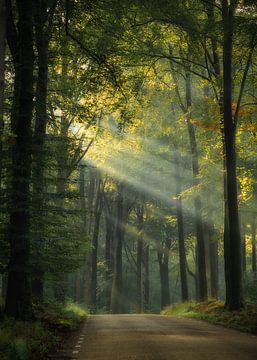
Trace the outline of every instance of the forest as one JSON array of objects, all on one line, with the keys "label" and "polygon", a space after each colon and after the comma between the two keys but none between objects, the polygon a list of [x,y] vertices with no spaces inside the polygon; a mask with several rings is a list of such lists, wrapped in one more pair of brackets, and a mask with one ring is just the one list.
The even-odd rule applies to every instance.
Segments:
[{"label": "forest", "polygon": [[0,336],[4,334],[8,321],[32,323],[52,306],[59,309],[69,302],[70,306],[81,306],[90,314],[122,314],[159,313],[170,304],[219,300],[226,311],[233,312],[257,303],[257,271],[256,250],[257,204],[257,4],[255,0],[0,0]]}]

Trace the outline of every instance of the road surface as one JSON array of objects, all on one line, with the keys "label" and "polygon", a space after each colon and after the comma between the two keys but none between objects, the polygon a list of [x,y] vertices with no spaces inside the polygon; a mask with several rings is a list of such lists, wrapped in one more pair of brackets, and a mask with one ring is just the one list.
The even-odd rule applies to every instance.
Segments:
[{"label": "road surface", "polygon": [[234,331],[211,325],[201,321],[181,318],[167,317],[156,315],[97,315],[89,317],[72,350],[72,359],[87,360],[182,360],[257,360],[257,337],[255,336]]}]

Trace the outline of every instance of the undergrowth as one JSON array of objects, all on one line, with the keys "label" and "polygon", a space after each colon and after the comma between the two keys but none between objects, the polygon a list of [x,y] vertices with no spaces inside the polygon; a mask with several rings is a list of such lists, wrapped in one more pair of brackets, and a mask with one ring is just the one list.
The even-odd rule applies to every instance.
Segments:
[{"label": "undergrowth", "polygon": [[82,318],[86,316],[87,312],[77,304],[69,301],[64,304],[59,304],[55,302],[49,302],[43,305],[37,306],[34,309],[35,318],[33,322],[16,321],[13,319],[4,319],[0,324],[0,360],[38,360],[45,359],[48,352],[56,348],[65,334],[77,328]]},{"label": "undergrowth", "polygon": [[253,304],[248,304],[243,309],[235,311],[227,311],[224,307],[224,302],[220,301],[213,301],[199,302],[190,302],[174,304],[167,307],[162,311],[163,315],[188,317],[207,321],[214,324],[246,332],[257,334],[257,305]]}]

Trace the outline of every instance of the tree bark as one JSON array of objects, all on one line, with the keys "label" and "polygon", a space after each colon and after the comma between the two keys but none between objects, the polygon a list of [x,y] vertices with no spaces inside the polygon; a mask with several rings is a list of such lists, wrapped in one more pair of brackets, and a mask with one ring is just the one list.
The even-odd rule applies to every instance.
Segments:
[{"label": "tree bark", "polygon": [[96,198],[94,216],[94,221],[95,219],[92,241],[92,262],[91,267],[92,265],[91,278],[91,312],[96,313],[97,307],[97,267],[98,245],[98,241],[100,222],[103,207],[103,203],[100,174],[98,176]]},{"label": "tree bark", "polygon": [[111,308],[113,314],[122,312],[123,293],[122,284],[123,280],[122,275],[122,249],[123,245],[125,228],[124,225],[125,218],[124,199],[124,195],[123,193],[124,189],[124,185],[120,182],[118,186],[117,207],[117,217],[115,235],[114,242],[115,240],[114,249],[114,264],[112,285],[111,302]]},{"label": "tree bark", "polygon": [[142,205],[139,205],[136,211],[137,215],[137,268],[137,309],[138,313],[142,313],[143,309],[143,279],[142,275],[143,255],[143,226],[144,218],[143,220],[144,213],[144,209]]},{"label": "tree bark", "polygon": [[[32,315],[30,272],[30,198],[31,166],[31,149],[32,145],[31,128],[33,104],[33,76],[34,62],[33,39],[33,21],[32,0],[24,0],[22,1],[17,1],[17,9],[19,21],[19,27],[17,31],[17,37],[15,40],[18,45],[18,49],[14,49],[15,53],[12,56],[15,63],[15,69],[14,110],[12,116],[13,131],[16,136],[12,151],[12,169],[10,217],[8,233],[8,237],[10,245],[10,259],[8,269],[8,280],[5,311],[6,315],[19,319],[29,319]],[[8,20],[13,23],[13,18]],[[10,49],[12,46],[8,41]]]},{"label": "tree bark", "polygon": [[253,216],[251,225],[252,241],[252,272],[253,272],[255,276],[257,272],[256,263],[256,219],[254,214]]},{"label": "tree bark", "polygon": [[182,302],[188,301],[188,287],[187,280],[186,257],[185,245],[184,234],[184,230],[183,215],[182,202],[180,197],[181,191],[181,181],[182,181],[180,173],[179,155],[177,147],[175,145],[174,150],[174,163],[176,168],[175,172],[176,172],[175,178],[176,182],[176,208],[177,222],[178,234],[179,256],[180,275],[181,285],[181,298]]},{"label": "tree bark", "polygon": [[145,244],[144,251],[144,260],[145,270],[144,289],[144,306],[145,310],[149,310],[150,291],[150,286],[149,267],[149,244]]},{"label": "tree bark", "polygon": [[107,204],[107,200],[105,197],[105,227],[106,231],[105,236],[105,251],[106,273],[106,306],[109,311],[111,304],[111,281],[112,277],[113,259],[113,238],[114,226],[113,219],[112,219],[110,206],[111,205]]},{"label": "tree bark", "polygon": [[[69,170],[68,157],[68,151],[69,147],[68,140],[68,119],[62,115],[60,127],[60,132],[57,145],[57,183],[56,190],[58,210],[60,214],[64,214],[65,210],[66,201],[65,200],[67,188],[67,179]],[[54,285],[54,296],[56,300],[60,302],[64,302],[66,297],[67,291],[67,275],[63,272],[58,274],[58,278]],[[65,75],[67,74],[67,64],[64,58],[62,65],[62,74]]]},{"label": "tree bark", "polygon": [[241,227],[242,231],[242,236],[241,234],[242,240],[241,242],[242,246],[241,244],[242,250],[241,250],[242,252],[242,270],[244,274],[246,271],[246,227],[243,223]]},{"label": "tree bark", "polygon": [[[0,197],[2,193],[2,156],[3,158],[2,150],[2,138],[4,127],[4,102],[5,80],[5,61],[6,39],[6,13],[5,0],[0,0]],[[3,277],[0,273],[0,301],[3,297],[3,290],[2,292],[3,284]]]},{"label": "tree bark", "polygon": [[[87,215],[86,232],[88,239],[92,239],[92,230],[94,207],[94,199],[96,191],[96,173],[95,169],[89,168],[89,180],[87,190],[87,198],[86,211]],[[91,289],[92,255],[92,247],[86,255],[85,263],[83,271],[83,277],[84,297],[84,301],[89,307],[92,301],[91,293]]]},{"label": "tree bark", "polygon": [[237,190],[236,165],[236,124],[233,118],[232,109],[232,51],[235,3],[234,1],[229,4],[227,0],[222,0],[222,11],[224,31],[223,52],[223,79],[224,97],[223,101],[224,119],[224,133],[225,151],[226,173],[226,187],[225,191],[227,198],[227,218],[228,234],[224,248],[225,265],[226,267],[225,278],[227,290],[226,299],[226,308],[229,310],[235,310],[243,307],[242,286],[241,245],[239,221],[238,211]]},{"label": "tree bark", "polygon": [[218,240],[216,239],[216,235],[215,231],[214,224],[211,218],[211,216],[209,213],[208,222],[208,228],[209,244],[210,266],[210,295],[212,299],[217,299],[218,297],[218,282],[219,278],[218,263]]},{"label": "tree bark", "polygon": [[4,127],[4,102],[5,80],[5,61],[6,39],[6,11],[5,0],[0,0],[0,140],[0,194],[1,194],[2,172],[2,138]]},{"label": "tree bark", "polygon": [[159,245],[157,251],[159,266],[160,271],[161,291],[161,309],[165,308],[166,306],[170,304],[170,296],[169,275],[169,253],[171,244],[171,240],[170,239],[166,239],[160,244]]},{"label": "tree bark", "polygon": [[45,266],[41,260],[44,255],[45,225],[44,212],[44,195],[46,186],[44,178],[44,170],[45,166],[44,157],[44,150],[47,122],[47,97],[48,75],[48,51],[52,28],[48,24],[52,24],[53,11],[48,15],[48,0],[38,0],[34,6],[35,34],[37,53],[38,72],[37,76],[35,108],[36,112],[33,145],[33,156],[32,173],[33,193],[32,198],[33,206],[36,216],[33,220],[35,232],[35,237],[32,242],[33,256],[37,262],[33,265],[32,286],[32,295],[35,301],[43,301],[44,280]]},{"label": "tree bark", "polygon": [[[207,299],[207,284],[206,275],[205,252],[202,216],[202,206],[200,196],[196,195],[194,202],[195,213],[197,246],[196,245],[197,257],[196,255],[197,263],[197,271],[196,271],[198,278],[198,292],[198,300],[202,301]],[[188,130],[191,149],[192,158],[193,180],[193,185],[196,186],[200,184],[199,177],[198,150],[197,145],[194,126],[191,121],[191,115],[190,111],[192,102],[191,77],[189,71],[186,74],[186,98],[187,110],[188,114],[186,119]]]}]

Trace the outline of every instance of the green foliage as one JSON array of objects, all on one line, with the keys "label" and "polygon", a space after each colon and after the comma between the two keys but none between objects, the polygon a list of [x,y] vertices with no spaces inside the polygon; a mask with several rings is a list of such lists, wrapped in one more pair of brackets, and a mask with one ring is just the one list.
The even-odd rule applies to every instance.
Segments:
[{"label": "green foliage", "polygon": [[2,354],[6,354],[6,360],[18,360],[37,359],[44,358],[45,354],[51,349],[55,347],[59,340],[59,338],[56,333],[52,332],[46,325],[39,321],[34,322],[30,323],[26,322],[20,322],[8,319],[1,323],[0,330],[0,356],[2,360]]},{"label": "green foliage", "polygon": [[64,304],[56,302],[56,301],[51,300],[42,305],[36,306],[35,312],[40,319],[47,324],[50,328],[55,329],[59,331],[69,331],[75,329],[80,321],[87,315],[87,310],[81,306],[75,303],[71,300],[67,300]]},{"label": "green foliage", "polygon": [[0,360],[26,360],[31,359],[36,360],[45,359],[47,353],[55,348],[60,341],[63,334],[75,329],[83,318],[87,315],[87,311],[77,304],[71,301],[68,301],[64,304],[59,304],[55,302],[49,302],[43,306],[39,306],[35,307],[36,322],[22,322],[11,319],[7,319],[0,323]]}]

